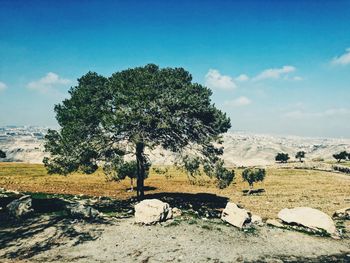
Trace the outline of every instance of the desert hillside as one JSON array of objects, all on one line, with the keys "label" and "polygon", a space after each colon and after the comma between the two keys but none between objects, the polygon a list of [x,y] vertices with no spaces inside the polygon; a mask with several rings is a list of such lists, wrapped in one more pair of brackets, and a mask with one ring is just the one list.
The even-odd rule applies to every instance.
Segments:
[{"label": "desert hillside", "polygon": [[[316,138],[311,138],[292,136],[283,136],[263,135],[239,132],[230,132],[224,135],[224,144],[225,152],[223,157],[227,165],[241,166],[256,165],[267,165],[273,163],[276,153],[281,152],[289,153],[292,159],[297,151],[302,150],[306,152],[307,159],[322,158],[326,160],[332,158],[332,154],[338,152],[346,150],[350,151],[350,139]],[[7,151],[7,157],[6,161],[15,162],[41,163],[44,156],[43,147],[43,136],[48,129],[35,127],[18,127],[14,128],[2,128],[0,135],[0,149]],[[149,154],[153,164],[167,164],[171,163],[172,157],[170,153],[159,150],[157,150]]]}]

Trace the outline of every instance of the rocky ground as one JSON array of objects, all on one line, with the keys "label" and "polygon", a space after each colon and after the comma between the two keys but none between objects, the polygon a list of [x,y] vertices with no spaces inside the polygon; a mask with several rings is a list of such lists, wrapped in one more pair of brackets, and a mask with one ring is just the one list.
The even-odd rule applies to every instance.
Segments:
[{"label": "rocky ground", "polygon": [[1,262],[350,262],[350,239],[335,240],[328,237],[311,236],[303,233],[264,226],[254,229],[240,230],[228,225],[217,219],[185,218],[150,226],[143,226],[135,224],[133,218],[118,219],[112,218],[96,222],[89,222],[82,220],[63,218],[59,216],[41,216],[34,219],[28,219],[20,224],[14,222],[0,228],[0,254]]},{"label": "rocky ground", "polygon": [[[33,199],[30,207],[27,206],[28,197],[17,198],[22,194],[7,192],[0,199],[0,262],[158,262],[350,262],[350,248],[349,221],[336,221],[338,230],[342,229],[341,239],[334,239],[323,233],[315,234],[301,230],[289,228],[277,228],[266,224],[258,225],[249,225],[241,230],[221,220],[220,215],[227,202],[226,198],[210,195],[204,195],[186,203],[184,199],[168,196],[163,198],[173,207],[179,207],[183,211],[178,216],[165,222],[148,226],[135,223],[134,207],[137,202],[135,199],[121,200],[105,198],[80,198],[76,196],[67,196],[63,197],[53,196],[37,196]],[[8,204],[20,199],[25,206],[18,207],[19,211],[26,211],[30,214],[16,219],[10,212]],[[99,216],[90,213],[86,215],[89,219],[83,219],[78,215],[82,212],[75,208],[76,214],[71,213],[72,203],[104,213]]]}]

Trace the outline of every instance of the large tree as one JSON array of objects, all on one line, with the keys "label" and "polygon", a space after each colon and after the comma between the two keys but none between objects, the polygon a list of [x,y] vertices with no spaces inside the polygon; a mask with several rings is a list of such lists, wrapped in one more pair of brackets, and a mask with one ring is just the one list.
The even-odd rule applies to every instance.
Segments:
[{"label": "large tree", "polygon": [[226,114],[217,109],[210,99],[212,92],[208,88],[193,82],[190,74],[182,68],[161,68],[152,64],[116,72],[109,78],[90,72],[78,79],[78,85],[69,90],[70,98],[55,106],[56,118],[61,127],[59,131],[51,130],[47,133],[45,148],[50,153],[50,157],[44,159],[44,163],[50,173],[66,174],[79,170],[86,173],[93,173],[100,165],[108,173],[116,173],[119,167],[124,161],[126,155],[133,155],[137,163],[137,194],[141,199],[144,194],[144,180],[149,161],[145,149],[153,149],[159,147],[175,153],[176,160],[175,165],[194,168],[188,164],[189,160],[199,161],[201,165],[195,166],[196,169],[202,169],[210,176],[216,176],[217,180],[232,182],[232,176],[225,176],[226,171],[223,167],[223,163],[219,157],[224,152],[221,143],[221,134],[226,132],[231,126],[230,121]]}]

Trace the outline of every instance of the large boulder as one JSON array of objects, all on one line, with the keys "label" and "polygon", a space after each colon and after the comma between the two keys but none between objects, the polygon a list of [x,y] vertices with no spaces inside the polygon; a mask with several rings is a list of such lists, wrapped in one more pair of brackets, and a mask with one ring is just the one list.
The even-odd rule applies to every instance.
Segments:
[{"label": "large boulder", "polygon": [[26,216],[33,212],[34,211],[32,208],[32,200],[30,196],[29,195],[25,195],[9,203],[7,206],[8,213],[12,216],[17,218],[21,218]]},{"label": "large boulder", "polygon": [[221,219],[226,222],[230,224],[239,228],[243,228],[243,227],[245,223],[249,223],[251,220],[251,216],[250,212],[244,209],[238,207],[235,203],[229,202],[228,202],[225,208],[222,213]]},{"label": "large boulder", "polygon": [[67,206],[68,213],[73,217],[76,218],[91,219],[95,219],[99,217],[100,215],[99,211],[93,208],[92,207],[77,203],[72,203]]},{"label": "large boulder", "polygon": [[135,221],[136,223],[140,223],[148,225],[158,223],[156,222],[161,222],[172,218],[172,210],[169,205],[169,204],[161,201],[157,199],[146,199],[135,205]]},{"label": "large boulder", "polygon": [[307,207],[295,207],[297,208],[290,209],[286,208],[281,210],[278,214],[278,218],[284,222],[290,224],[297,224],[309,228],[313,230],[323,230],[332,235],[337,235],[337,230],[333,221],[328,215],[319,210]]}]

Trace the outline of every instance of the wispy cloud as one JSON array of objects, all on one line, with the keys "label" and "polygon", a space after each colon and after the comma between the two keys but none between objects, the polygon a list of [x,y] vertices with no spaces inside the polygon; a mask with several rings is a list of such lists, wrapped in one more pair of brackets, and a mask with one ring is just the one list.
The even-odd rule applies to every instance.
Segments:
[{"label": "wispy cloud", "polygon": [[252,103],[252,101],[248,98],[244,96],[242,96],[238,98],[233,100],[227,101],[226,101],[223,103],[227,106],[236,107],[240,107],[248,105]]},{"label": "wispy cloud", "polygon": [[52,72],[49,72],[43,77],[38,80],[30,82],[27,84],[27,88],[33,90],[37,91],[41,93],[48,93],[56,90],[58,87],[71,84],[72,82],[71,80],[62,78],[57,74]]},{"label": "wispy cloud", "polygon": [[210,69],[206,75],[205,78],[205,85],[210,88],[213,89],[228,90],[232,90],[236,88],[237,86],[232,77],[226,75],[222,75],[218,70],[214,69]]},{"label": "wispy cloud", "polygon": [[7,87],[7,85],[5,83],[0,81],[0,92],[6,89]]},{"label": "wispy cloud", "polygon": [[296,67],[287,65],[280,68],[275,68],[267,69],[263,71],[253,78],[253,81],[257,81],[267,79],[278,79],[282,76],[284,76],[289,73],[296,71]]},{"label": "wispy cloud", "polygon": [[284,116],[289,118],[298,119],[310,118],[319,117],[332,117],[345,116],[349,115],[350,117],[350,109],[348,108],[331,108],[324,111],[318,112],[307,112],[303,110],[298,110],[287,112]]},{"label": "wispy cloud", "polygon": [[239,76],[235,78],[235,80],[240,82],[244,82],[249,80],[249,78],[246,74],[243,74],[239,75]]},{"label": "wispy cloud", "polygon": [[346,65],[350,64],[350,48],[347,48],[345,51],[345,53],[332,59],[331,64],[336,65]]}]

